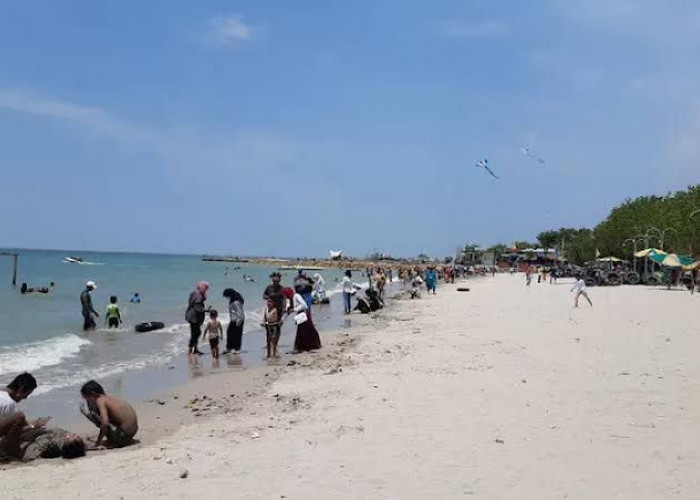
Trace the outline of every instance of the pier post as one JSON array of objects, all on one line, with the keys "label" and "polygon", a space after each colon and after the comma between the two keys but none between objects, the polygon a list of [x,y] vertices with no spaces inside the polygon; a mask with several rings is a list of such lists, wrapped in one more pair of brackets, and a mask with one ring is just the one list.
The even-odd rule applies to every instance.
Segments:
[{"label": "pier post", "polygon": [[12,286],[16,287],[17,282],[18,262],[18,254],[16,253],[12,255],[13,259],[13,265]]}]

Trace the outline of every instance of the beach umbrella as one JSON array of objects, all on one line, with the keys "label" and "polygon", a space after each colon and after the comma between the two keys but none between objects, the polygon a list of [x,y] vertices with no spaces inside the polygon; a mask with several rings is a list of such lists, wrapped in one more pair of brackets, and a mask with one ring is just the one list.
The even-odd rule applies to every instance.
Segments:
[{"label": "beach umbrella", "polygon": [[611,256],[610,257],[606,257],[595,259],[599,262],[626,262],[628,261]]},{"label": "beach umbrella", "polygon": [[654,248],[646,248],[648,249],[641,250],[635,253],[634,256],[640,258],[641,258],[656,254],[659,255],[667,255],[665,254],[667,253],[662,250]]},{"label": "beach umbrella", "polygon": [[700,269],[700,261],[696,261],[688,265],[684,265],[683,268],[685,270],[690,271],[698,269]]},{"label": "beach umbrella", "polygon": [[693,263],[692,257],[685,255],[680,255],[673,253],[663,255],[659,254],[651,254],[650,257],[652,260],[664,266],[671,267],[681,267],[689,265]]}]

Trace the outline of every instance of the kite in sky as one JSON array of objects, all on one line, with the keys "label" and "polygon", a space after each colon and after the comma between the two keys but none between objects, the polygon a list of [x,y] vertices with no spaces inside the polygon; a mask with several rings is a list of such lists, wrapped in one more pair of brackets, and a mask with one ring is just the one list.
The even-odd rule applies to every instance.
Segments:
[{"label": "kite in sky", "polygon": [[533,159],[541,164],[545,163],[544,159],[541,158],[536,155],[533,151],[526,147],[521,146],[520,148],[524,155],[528,157]]},{"label": "kite in sky", "polygon": [[485,169],[494,179],[500,179],[500,177],[495,174],[490,168],[488,164],[488,160],[487,159],[483,159],[476,163],[476,167]]}]

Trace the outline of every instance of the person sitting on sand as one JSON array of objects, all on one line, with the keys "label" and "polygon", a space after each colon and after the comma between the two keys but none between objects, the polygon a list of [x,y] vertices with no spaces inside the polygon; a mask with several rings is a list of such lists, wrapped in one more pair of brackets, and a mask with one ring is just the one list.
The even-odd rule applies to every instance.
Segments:
[{"label": "person sitting on sand", "polygon": [[20,411],[18,403],[28,397],[37,387],[36,379],[30,374],[25,372],[17,376],[4,390],[0,390],[0,446],[6,455],[17,458],[20,454],[19,444],[24,431],[41,428],[48,422],[49,418],[42,418],[32,422],[27,421],[24,413]]},{"label": "person sitting on sand", "polygon": [[43,429],[29,430],[23,434],[20,446],[20,453],[19,457],[22,462],[29,462],[41,458],[49,459],[56,458],[72,459],[85,456],[85,444],[82,438],[78,435],[61,428],[49,428]]},{"label": "person sitting on sand", "polygon": [[100,447],[104,438],[108,447],[119,448],[132,444],[138,429],[138,425],[136,412],[130,404],[121,398],[106,394],[102,386],[93,379],[82,386],[81,395],[87,404],[87,409],[81,405],[80,412],[89,420],[100,429],[94,448]]},{"label": "person sitting on sand", "polygon": [[141,303],[141,299],[139,293],[137,292],[136,291],[130,300],[130,303]]},{"label": "person sitting on sand", "polygon": [[371,311],[371,307],[369,301],[365,296],[361,296],[360,294],[356,294],[357,304],[353,310],[357,310],[362,314],[369,314]]},{"label": "person sitting on sand", "polygon": [[579,296],[583,296],[587,300],[591,307],[593,306],[592,302],[587,293],[586,289],[587,287],[585,281],[581,276],[578,279],[570,291],[572,292],[576,291],[575,299],[575,303],[574,307],[578,307]]}]

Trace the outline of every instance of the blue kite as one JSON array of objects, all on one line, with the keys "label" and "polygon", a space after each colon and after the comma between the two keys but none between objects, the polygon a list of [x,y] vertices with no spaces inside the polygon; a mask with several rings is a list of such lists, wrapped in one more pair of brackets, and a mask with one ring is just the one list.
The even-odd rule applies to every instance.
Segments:
[{"label": "blue kite", "polygon": [[483,159],[476,163],[476,167],[485,169],[494,179],[500,179],[500,177],[495,174],[490,168],[488,164],[488,160],[487,159]]}]

